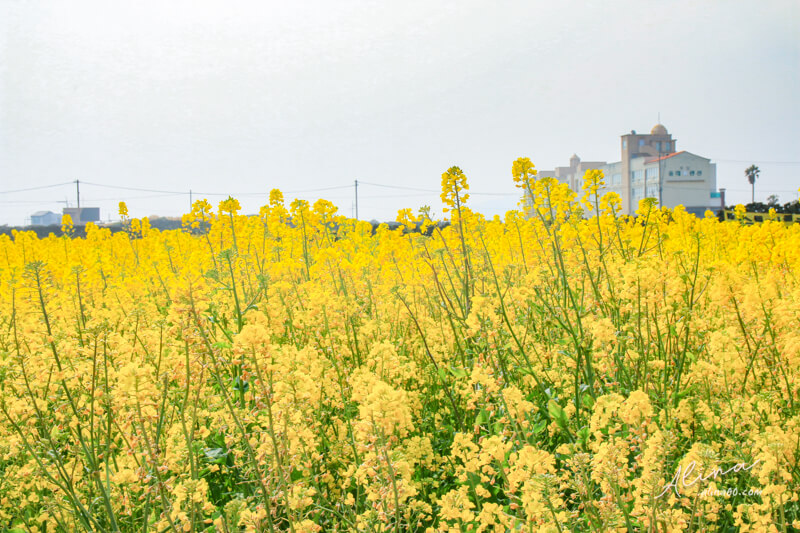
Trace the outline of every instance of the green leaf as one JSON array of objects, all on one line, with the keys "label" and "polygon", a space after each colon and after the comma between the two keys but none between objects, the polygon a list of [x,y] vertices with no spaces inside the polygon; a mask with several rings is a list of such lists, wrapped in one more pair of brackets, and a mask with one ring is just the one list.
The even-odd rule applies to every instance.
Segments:
[{"label": "green leaf", "polygon": [[549,400],[547,405],[548,407],[548,412],[550,415],[563,430],[567,427],[567,418],[566,414],[559,404],[553,400]]},{"label": "green leaf", "polygon": [[246,393],[249,389],[249,382],[245,380],[244,382],[240,377],[237,376],[234,380],[234,384],[233,389],[237,391],[241,390]]},{"label": "green leaf", "polygon": [[462,379],[460,378],[465,378],[468,374],[466,370],[462,368],[452,367],[450,367],[450,372],[457,378]]},{"label": "green leaf", "polygon": [[228,453],[224,448],[211,448],[209,449],[205,449],[204,452],[207,462],[215,464],[223,464],[226,462]]},{"label": "green leaf", "polygon": [[586,409],[590,409],[592,408],[594,404],[594,400],[592,396],[588,394],[585,394],[581,396],[581,402]]},{"label": "green leaf", "polygon": [[584,446],[584,447],[588,445],[589,433],[589,431],[588,427],[582,427],[578,432],[578,436],[580,441]]}]

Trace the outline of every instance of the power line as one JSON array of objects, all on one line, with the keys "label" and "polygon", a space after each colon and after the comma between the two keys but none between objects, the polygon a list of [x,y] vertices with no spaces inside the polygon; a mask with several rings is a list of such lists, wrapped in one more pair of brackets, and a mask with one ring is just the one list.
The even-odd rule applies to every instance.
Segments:
[{"label": "power line", "polygon": [[757,160],[742,160],[724,159],[720,159],[712,158],[712,161],[718,162],[735,163],[748,163],[752,164],[756,163],[763,164],[793,165],[800,165],[800,161],[779,161]]},{"label": "power line", "polygon": [[423,197],[427,195],[426,193],[402,193],[400,194],[373,195],[360,196],[360,198],[371,198],[369,199],[378,198],[414,198]]},{"label": "power line", "polygon": [[[663,189],[702,192],[706,190],[693,187],[671,186],[665,186]],[[787,190],[763,189],[757,189],[757,192],[762,193],[798,193],[797,189]],[[721,187],[727,191],[740,192],[750,192],[752,189],[744,189]],[[613,188],[618,186],[607,186],[603,189],[599,190],[608,192],[614,190]],[[645,187],[645,183],[633,184],[631,188]],[[659,185],[656,183],[648,182],[646,186]],[[709,192],[719,192],[720,187],[717,187],[717,190]]]},{"label": "power line", "polygon": [[[385,188],[416,191],[429,193],[440,194],[440,190],[427,189],[421,188],[403,186],[379,184],[375,183],[360,181],[360,184],[368,185]],[[472,196],[520,196],[516,193],[503,193],[481,192],[474,192],[468,189],[463,192]]]},{"label": "power line", "polygon": [[[269,188],[262,191],[252,192],[235,191],[221,192],[198,191],[192,190],[181,191],[114,185],[102,184],[93,182],[81,181],[81,184],[115,190],[143,192],[155,193],[163,196],[186,195],[227,196],[267,196],[269,193]],[[280,190],[285,194],[299,194],[321,192],[335,190],[350,189],[352,185],[334,186],[292,190]],[[76,184],[72,181],[58,184],[4,191],[0,191],[0,194],[8,194],[32,191],[62,186]],[[98,201],[115,200],[116,198],[93,199],[92,201]],[[150,198],[150,196],[136,198]]]},{"label": "power line", "polygon": [[[200,192],[192,190],[182,191],[167,190],[102,184],[91,182],[81,181],[82,184],[116,190],[154,193],[153,195],[128,197],[129,200],[189,195],[224,196],[265,196],[269,194],[267,190],[256,192]],[[440,194],[438,190],[404,186],[381,184],[359,180],[359,185],[366,185],[389,189],[409,191],[418,191],[414,194],[403,194],[369,195],[364,198],[419,197],[428,194]],[[298,194],[348,189],[353,188],[355,185],[342,185],[337,186],[292,190],[280,190],[285,194]],[[33,191],[75,184],[75,181],[56,184],[12,190],[0,191],[0,194],[8,194]],[[475,196],[497,196],[504,197],[521,196],[516,193],[499,193],[474,191],[466,190],[465,193]],[[796,189],[760,189],[761,193],[796,193]],[[694,187],[687,187],[672,185],[668,183],[666,187],[673,190],[699,191]],[[103,198],[91,198],[84,201],[111,201],[120,199],[120,196]],[[751,189],[737,188],[726,188],[727,191],[736,192],[747,192]],[[30,203],[46,203],[63,202],[59,200],[54,202],[40,201]],[[610,190],[613,186],[606,185],[606,190]],[[10,203],[21,203],[19,202],[6,201]],[[347,198],[343,196],[338,198]]]},{"label": "power line", "polygon": [[56,184],[40,186],[20,189],[3,191],[0,191],[0,194],[7,194],[32,191],[45,189],[59,187],[67,185],[71,185],[74,184],[74,180],[69,182],[65,182]]},{"label": "power line", "polygon": [[[206,192],[190,190],[182,191],[102,184],[93,182],[80,181],[84,185],[116,190],[146,192],[164,195],[185,195],[226,196],[246,197],[251,196],[265,196],[269,194],[269,190],[245,192],[241,191],[217,192]],[[414,191],[425,193],[440,194],[440,190],[404,186],[381,184],[370,182],[359,181],[359,184],[391,189]],[[281,190],[285,194],[302,194],[335,190],[350,189],[354,185],[339,185],[326,187],[292,190]],[[5,191],[0,192],[0,194],[7,194],[30,191],[74,184],[73,181],[59,184]],[[520,196],[516,193],[475,192],[468,190],[464,192],[473,196]],[[92,201],[105,201],[105,199],[96,199]],[[108,198],[112,200],[117,198]]]},{"label": "power line", "polygon": [[[230,192],[200,192],[192,190],[192,194],[196,196],[216,196],[253,197],[268,196],[271,190],[266,190],[258,192],[238,192],[234,191]],[[279,189],[282,194],[301,194],[334,190],[350,189],[354,186],[351,185],[346,185],[342,186],[336,186],[313,189],[297,190],[287,190]],[[185,192],[181,194],[189,194]]]},{"label": "power line", "polygon": [[[763,193],[767,192],[768,193],[797,193],[798,191],[797,189],[789,190],[761,189],[757,189],[757,192]],[[741,189],[727,188],[723,187],[726,191],[745,192],[750,192],[752,189]]]},{"label": "power line", "polygon": [[0,204],[24,204],[43,205],[59,203],[64,203],[64,200],[24,200],[20,201],[18,200],[0,200]]},{"label": "power line", "polygon": [[293,194],[297,193],[316,192],[330,190],[344,189],[348,189],[352,187],[351,185],[343,185],[341,186],[334,186],[322,188],[312,189],[288,191],[280,191],[283,193]]},{"label": "power line", "polygon": [[101,184],[90,182],[83,181],[82,184],[98,187],[113,189],[146,192],[169,194],[188,194],[188,191],[172,191],[153,189],[134,187]]},{"label": "power line", "polygon": [[[160,198],[189,195],[190,198],[200,195],[210,196],[265,197],[268,193],[267,189],[257,192],[198,192],[193,190],[181,191],[104,184],[82,181],[84,185],[122,191],[132,191],[150,193],[154,194],[127,197],[123,195],[105,198],[91,198],[83,201],[98,202]],[[429,194],[440,194],[439,190],[416,187],[359,181],[351,185],[343,185],[281,191],[286,194],[304,194],[328,191],[345,190],[358,185],[364,185],[397,191],[411,191],[406,193],[390,193],[383,195],[379,194],[362,196],[366,199],[393,198],[408,198],[423,197]],[[75,181],[4,191],[0,194],[9,194],[40,190],[72,185]],[[474,196],[519,197],[519,193],[483,192],[474,192],[468,190],[464,192]],[[62,200],[16,201],[2,200],[0,204],[38,204],[43,205],[63,202]],[[702,193],[702,189],[671,184],[667,182],[664,187],[673,190],[681,190]],[[760,194],[783,193],[796,193],[797,191],[788,189],[778,190],[772,189],[768,190],[760,189]],[[730,192],[747,192],[751,189],[737,188],[726,188]],[[328,200],[345,199],[348,197],[334,195]],[[645,181],[638,186],[644,188],[652,184]],[[605,191],[611,191],[613,187],[607,185]]]},{"label": "power line", "polygon": [[141,196],[125,197],[119,196],[115,197],[101,198],[92,198],[84,199],[84,203],[89,202],[96,202],[111,201],[126,200],[124,201],[133,200],[145,199],[160,198],[171,197],[184,195],[189,193],[167,193],[165,194],[158,194]]},{"label": "power line", "polygon": [[437,194],[441,192],[436,190],[419,188],[413,187],[401,186],[380,184],[369,182],[361,181],[360,184],[385,188],[405,190],[420,191],[420,192],[437,193]]}]

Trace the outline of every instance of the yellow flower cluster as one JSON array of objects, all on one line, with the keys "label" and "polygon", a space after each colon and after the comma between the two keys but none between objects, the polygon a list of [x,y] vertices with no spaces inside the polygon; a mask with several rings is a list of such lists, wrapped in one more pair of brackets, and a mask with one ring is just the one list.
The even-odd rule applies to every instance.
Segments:
[{"label": "yellow flower cluster", "polygon": [[74,231],[74,224],[72,219],[69,214],[64,214],[62,217],[61,231],[66,234],[71,235]]},{"label": "yellow flower cluster", "polygon": [[442,174],[441,181],[442,192],[440,196],[444,205],[443,212],[447,212],[454,209],[458,210],[469,198],[469,194],[465,193],[469,188],[465,174],[459,167],[453,166]]},{"label": "yellow flower cluster", "polygon": [[538,172],[529,158],[525,157],[521,157],[514,161],[512,165],[512,175],[515,186],[524,190],[527,191],[531,190],[533,181]]},{"label": "yellow flower cluster", "polygon": [[237,199],[195,202],[179,230],[161,232],[120,205],[124,231],[89,225],[82,239],[17,232],[0,240],[0,521],[11,531],[477,531],[787,531],[800,529],[800,279],[800,227],[770,219],[758,224],[698,217],[642,200],[636,217],[619,217],[620,196],[603,192],[603,173],[588,171],[582,199],[554,178],[537,178],[533,162],[523,157],[512,163],[512,178],[525,195],[525,209],[489,219],[466,208],[468,185],[463,171],[454,166],[442,175],[442,201],[453,214],[448,225],[432,220],[430,208],[400,210],[397,230],[345,218],[329,200],[286,202],[277,189],[256,216],[243,216]]}]

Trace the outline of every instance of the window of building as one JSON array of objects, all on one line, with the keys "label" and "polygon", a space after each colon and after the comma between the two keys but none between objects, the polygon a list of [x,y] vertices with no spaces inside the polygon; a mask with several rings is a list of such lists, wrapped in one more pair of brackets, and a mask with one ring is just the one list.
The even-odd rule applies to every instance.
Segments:
[{"label": "window of building", "polygon": [[640,139],[639,142],[639,147],[643,147],[645,145],[645,141],[644,139]]},{"label": "window of building", "polygon": [[647,187],[647,197],[653,198],[657,198],[658,196],[658,189],[659,189],[657,185],[650,185],[648,186]]},{"label": "window of building", "polygon": [[657,178],[658,176],[658,168],[656,167],[646,168],[646,177],[648,180]]},{"label": "window of building", "polygon": [[669,176],[673,176],[674,175],[674,171],[669,171]]},{"label": "window of building", "polygon": [[694,176],[695,175],[695,171],[693,170],[691,171],[690,172],[690,176]]},{"label": "window of building", "polygon": [[617,173],[612,175],[612,185],[621,185],[621,174]]},{"label": "window of building", "polygon": [[697,173],[698,176],[701,176],[702,175],[702,171],[700,170],[698,170]]},{"label": "window of building", "polygon": [[627,147],[627,140],[625,139],[622,144],[623,149],[626,149]]}]

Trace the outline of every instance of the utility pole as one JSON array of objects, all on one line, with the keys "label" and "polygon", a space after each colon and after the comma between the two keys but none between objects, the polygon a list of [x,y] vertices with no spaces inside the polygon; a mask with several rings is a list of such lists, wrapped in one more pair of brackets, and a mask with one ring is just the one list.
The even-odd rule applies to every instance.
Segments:
[{"label": "utility pole", "polygon": [[359,219],[358,208],[358,180],[355,180],[355,217],[357,221]]},{"label": "utility pole", "polygon": [[663,141],[659,141],[658,170],[659,197],[659,208],[663,207],[663,189],[662,166],[662,145]]},{"label": "utility pole", "polygon": [[193,194],[191,188],[189,191],[189,201],[190,199],[189,211],[191,212],[193,205]]},{"label": "utility pole", "polygon": [[[77,197],[77,207],[80,214],[80,191],[79,180],[75,180],[76,185]],[[77,215],[80,216],[80,215],[81,214]]]},{"label": "utility pole", "polygon": [[[663,192],[662,169],[662,158],[663,146],[664,140],[658,142],[658,202],[659,208],[663,207]],[[660,115],[660,110],[657,117],[657,124],[661,124]]]}]

